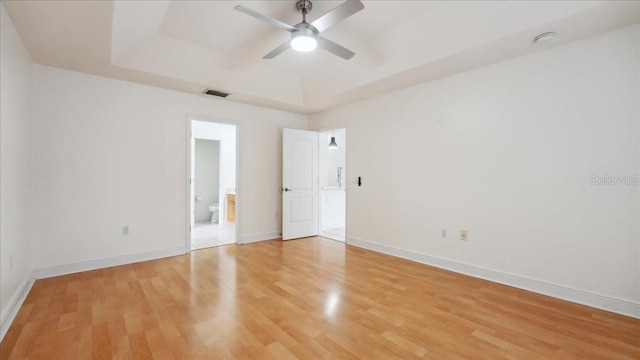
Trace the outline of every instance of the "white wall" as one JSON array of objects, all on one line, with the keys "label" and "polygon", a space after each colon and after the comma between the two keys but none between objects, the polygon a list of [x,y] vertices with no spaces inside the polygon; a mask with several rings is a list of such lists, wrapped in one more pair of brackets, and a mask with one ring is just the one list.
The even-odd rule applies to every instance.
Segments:
[{"label": "white wall", "polygon": [[[514,280],[540,280],[529,282],[541,288],[548,285],[566,293],[575,288],[590,294],[601,294],[640,317],[640,239],[639,185],[597,186],[589,184],[591,175],[638,175],[640,171],[640,108],[639,103],[640,29],[637,25],[530,55],[310,116],[310,127],[317,129],[347,127],[347,166],[349,170],[347,222],[350,243],[445,264],[468,264],[467,269]],[[469,230],[469,242],[457,240],[460,229]],[[448,230],[449,238],[444,240],[439,237],[442,227]],[[363,187],[353,186],[356,176],[362,176]]]},{"label": "white wall", "polygon": [[195,171],[194,178],[195,196],[194,207],[195,205],[194,217],[196,221],[211,221],[212,214],[209,210],[209,205],[219,203],[219,197],[220,159],[220,141],[203,139],[195,139]]},{"label": "white wall", "polygon": [[[32,95],[33,67],[32,62],[2,4],[0,4],[0,122],[0,175],[0,309],[1,338],[4,334],[20,302],[19,297],[30,279],[32,272],[30,241],[30,232],[34,219],[31,206],[32,186],[31,153],[32,135],[30,131],[32,118]],[[13,268],[10,268],[11,260],[13,257]]]},{"label": "white wall", "polygon": [[[204,117],[235,120],[241,128],[241,178],[237,188],[242,189],[240,235],[254,238],[279,232],[280,224],[273,212],[279,211],[281,165],[281,127],[306,128],[307,122],[305,116],[235,103],[198,95],[193,95],[41,66],[35,66],[34,186],[34,207],[31,217],[39,222],[33,233],[33,261],[35,269],[152,251],[185,248],[187,225],[187,114],[200,114]],[[130,235],[120,235],[123,224],[130,227]]]}]

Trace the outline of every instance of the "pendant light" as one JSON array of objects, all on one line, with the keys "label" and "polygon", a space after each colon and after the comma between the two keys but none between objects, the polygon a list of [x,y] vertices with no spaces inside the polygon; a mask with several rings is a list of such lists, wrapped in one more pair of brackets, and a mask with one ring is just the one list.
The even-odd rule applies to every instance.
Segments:
[{"label": "pendant light", "polygon": [[338,148],[338,144],[336,142],[335,137],[333,131],[332,134],[330,142],[328,146],[329,149],[336,149]]}]

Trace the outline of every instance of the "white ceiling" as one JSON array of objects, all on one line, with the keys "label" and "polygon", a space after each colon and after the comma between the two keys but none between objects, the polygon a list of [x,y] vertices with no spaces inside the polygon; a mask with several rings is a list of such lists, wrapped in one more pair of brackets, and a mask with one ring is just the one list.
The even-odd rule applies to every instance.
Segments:
[{"label": "white ceiling", "polygon": [[[311,53],[298,53],[290,49],[270,61],[261,57],[290,38],[289,33],[234,10],[234,6],[239,4],[292,25],[301,21],[301,16],[295,9],[295,0],[278,1],[30,1],[2,1],[35,63],[199,94],[207,88],[230,92],[229,100],[303,113],[312,113],[511,58],[635,23],[640,22],[640,1],[363,1],[366,8],[322,34],[326,37],[356,52],[356,56],[347,61],[319,49]],[[343,2],[315,0],[308,20],[311,21]],[[543,46],[532,44],[533,37],[545,31],[555,31],[559,35],[551,45]]]}]

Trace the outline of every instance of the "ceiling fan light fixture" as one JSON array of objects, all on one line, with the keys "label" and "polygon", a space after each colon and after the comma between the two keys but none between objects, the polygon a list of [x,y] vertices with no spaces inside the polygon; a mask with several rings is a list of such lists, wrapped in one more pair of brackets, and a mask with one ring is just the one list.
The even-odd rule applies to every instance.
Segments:
[{"label": "ceiling fan light fixture", "polygon": [[302,13],[302,22],[292,26],[283,22],[256,12],[241,5],[235,5],[233,9],[268,23],[274,26],[291,33],[291,40],[282,44],[264,56],[263,59],[272,59],[287,50],[291,48],[299,52],[309,52],[314,50],[319,47],[345,60],[351,59],[356,53],[339,45],[324,37],[320,36],[320,34],[353,15],[365,8],[360,0],[348,0],[339,5],[310,23],[307,22],[306,17],[312,8],[312,4],[311,0],[297,0],[295,8]]},{"label": "ceiling fan light fixture", "polygon": [[314,50],[317,46],[317,36],[311,31],[306,31],[300,30],[292,33],[291,47],[295,50],[299,52],[309,52]]}]

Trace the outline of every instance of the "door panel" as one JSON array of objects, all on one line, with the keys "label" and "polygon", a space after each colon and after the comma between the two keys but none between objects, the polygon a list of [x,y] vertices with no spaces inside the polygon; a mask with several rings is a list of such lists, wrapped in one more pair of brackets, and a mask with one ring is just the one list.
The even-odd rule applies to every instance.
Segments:
[{"label": "door panel", "polygon": [[313,164],[309,161],[314,155],[314,146],[313,141],[306,139],[301,139],[295,138],[291,140],[291,187],[300,190],[311,190],[313,187],[313,173],[312,168]]},{"label": "door panel", "polygon": [[282,236],[284,240],[317,235],[318,231],[318,133],[309,131],[290,129],[283,129],[283,152],[282,217]]}]

